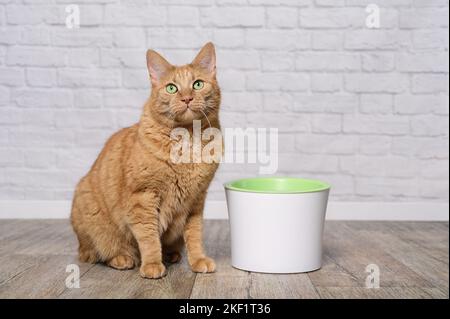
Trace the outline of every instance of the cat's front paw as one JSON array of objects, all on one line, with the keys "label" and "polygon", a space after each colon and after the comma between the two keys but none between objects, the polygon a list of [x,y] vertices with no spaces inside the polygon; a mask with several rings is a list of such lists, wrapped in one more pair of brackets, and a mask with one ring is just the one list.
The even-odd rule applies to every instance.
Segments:
[{"label": "cat's front paw", "polygon": [[194,261],[191,265],[192,272],[193,271],[199,273],[210,273],[215,271],[216,267],[214,260],[208,257],[203,257],[205,258],[200,258]]},{"label": "cat's front paw", "polygon": [[148,264],[143,264],[140,268],[140,272],[141,276],[145,278],[156,279],[164,277],[166,274],[166,270],[165,266],[161,263],[152,263]]}]

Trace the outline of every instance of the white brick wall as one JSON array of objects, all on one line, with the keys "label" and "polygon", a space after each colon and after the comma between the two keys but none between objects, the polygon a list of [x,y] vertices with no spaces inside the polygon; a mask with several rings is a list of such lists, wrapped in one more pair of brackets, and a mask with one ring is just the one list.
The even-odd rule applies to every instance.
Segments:
[{"label": "white brick wall", "polygon": [[[448,79],[449,59],[448,0],[432,1],[418,0],[150,0],[1,0],[0,9],[0,199],[69,199],[75,183],[88,169],[106,138],[113,132],[136,121],[150,89],[145,64],[145,49],[154,48],[177,64],[188,62],[203,43],[212,40],[217,46],[219,79],[223,90],[222,120],[224,127],[240,126],[279,127],[279,173],[323,179],[333,184],[332,199],[346,201],[448,201],[449,129]],[[211,187],[210,199],[223,199],[222,182],[235,178],[257,174],[256,164],[240,165],[223,164]],[[65,29],[66,4],[80,3],[81,29]],[[381,29],[367,29],[365,5],[376,2],[381,8]]]}]

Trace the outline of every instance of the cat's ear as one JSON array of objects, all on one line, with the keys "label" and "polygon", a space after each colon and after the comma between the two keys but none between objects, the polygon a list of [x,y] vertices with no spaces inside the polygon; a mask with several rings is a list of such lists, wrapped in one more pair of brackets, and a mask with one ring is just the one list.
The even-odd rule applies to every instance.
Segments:
[{"label": "cat's ear", "polygon": [[146,54],[147,65],[152,84],[157,85],[160,81],[163,76],[173,68],[173,66],[159,54],[155,51],[149,49]]},{"label": "cat's ear", "polygon": [[213,44],[214,43],[208,42],[209,43],[205,44],[193,61],[192,64],[205,70],[210,73],[213,77],[214,76],[216,71],[216,61],[215,48]]}]

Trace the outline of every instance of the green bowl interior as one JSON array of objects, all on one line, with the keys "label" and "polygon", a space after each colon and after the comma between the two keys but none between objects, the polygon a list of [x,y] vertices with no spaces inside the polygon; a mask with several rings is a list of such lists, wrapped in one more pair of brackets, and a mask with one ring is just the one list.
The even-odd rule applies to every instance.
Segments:
[{"label": "green bowl interior", "polygon": [[224,187],[230,190],[247,192],[268,193],[301,193],[316,192],[326,190],[330,188],[329,184],[317,180],[283,177],[270,177],[268,178],[249,178],[233,181],[225,184]]}]

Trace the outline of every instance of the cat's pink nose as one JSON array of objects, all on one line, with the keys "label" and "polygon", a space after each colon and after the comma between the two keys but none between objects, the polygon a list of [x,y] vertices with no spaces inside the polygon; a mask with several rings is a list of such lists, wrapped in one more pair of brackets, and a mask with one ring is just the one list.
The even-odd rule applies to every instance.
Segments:
[{"label": "cat's pink nose", "polygon": [[193,99],[193,97],[189,96],[185,97],[184,96],[181,100],[187,104],[188,105]]}]

